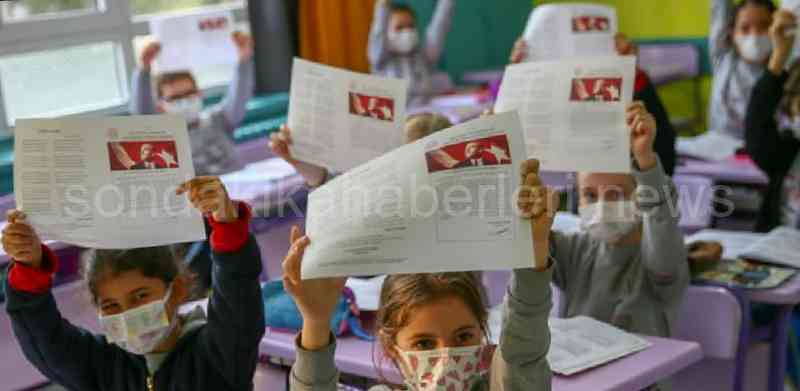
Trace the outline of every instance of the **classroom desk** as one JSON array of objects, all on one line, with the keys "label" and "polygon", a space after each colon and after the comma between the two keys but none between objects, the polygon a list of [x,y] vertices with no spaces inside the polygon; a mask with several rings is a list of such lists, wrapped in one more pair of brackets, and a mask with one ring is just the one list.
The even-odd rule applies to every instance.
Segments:
[{"label": "classroom desk", "polygon": [[712,161],[705,161],[688,158],[682,158],[675,169],[675,173],[681,175],[696,175],[709,177],[718,184],[734,184],[754,186],[766,186],[768,183],[768,177],[748,158],[743,158],[733,157],[723,161],[714,162]]},{"label": "classroom desk", "polygon": [[[730,289],[735,295],[739,296],[743,307],[742,310],[746,321],[750,320],[750,303],[757,303],[773,305],[777,307],[775,318],[771,324],[755,330],[749,325],[745,325],[742,330],[743,334],[739,348],[740,352],[748,348],[750,341],[759,340],[768,340],[770,344],[769,391],[782,391],[785,371],[791,313],[794,306],[800,303],[800,275],[797,275],[774,289],[758,290]],[[735,258],[745,249],[747,243],[760,238],[764,234],[750,233],[728,232],[715,230],[702,231],[696,236],[687,238],[687,243],[699,238],[703,239],[705,234],[713,234],[718,231],[728,234],[722,237],[711,236],[704,239],[720,241],[725,249],[724,257]],[[744,358],[740,356],[737,360],[740,365],[744,365]]]},{"label": "classroom desk", "polygon": [[[652,337],[644,337],[653,344],[650,348],[607,364],[570,377],[554,376],[552,390],[557,391],[620,391],[639,390],[663,380],[702,359],[701,347],[696,343]],[[371,379],[379,378],[373,362],[373,344],[353,337],[345,337],[337,341],[336,365],[341,372]],[[270,331],[269,328],[261,343],[261,354],[277,359],[287,365],[295,360],[295,335],[291,333]],[[390,381],[399,381],[400,377],[395,368],[387,361],[382,366],[383,371]],[[380,353],[376,353],[376,358],[380,358]]]}]

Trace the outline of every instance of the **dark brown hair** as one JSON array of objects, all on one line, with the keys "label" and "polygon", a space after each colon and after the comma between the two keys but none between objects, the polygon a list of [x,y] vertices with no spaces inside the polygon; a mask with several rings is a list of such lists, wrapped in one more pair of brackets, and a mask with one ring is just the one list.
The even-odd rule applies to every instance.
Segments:
[{"label": "dark brown hair", "polygon": [[745,7],[750,6],[762,7],[766,8],[770,15],[771,16],[778,9],[772,0],[743,0],[734,6],[732,13],[732,17],[730,23],[729,30],[731,38],[734,30],[740,13]]},{"label": "dark brown hair", "polygon": [[415,11],[411,8],[411,6],[405,3],[399,2],[394,2],[390,4],[389,8],[391,13],[404,12],[405,12],[411,15],[414,20],[416,21],[416,15]]},{"label": "dark brown hair", "polygon": [[187,71],[179,71],[175,72],[171,72],[162,74],[157,77],[156,84],[157,94],[158,98],[163,98],[163,86],[182,80],[188,80],[192,82],[195,88],[197,88],[197,84],[196,80],[191,72]]},{"label": "dark brown hair", "polygon": [[82,272],[84,280],[87,285],[93,303],[97,305],[97,284],[103,279],[116,276],[129,271],[138,271],[146,277],[161,279],[165,284],[169,284],[179,276],[184,275],[189,275],[184,265],[169,246],[152,247],[118,250],[109,250],[91,249],[86,251],[82,257]]},{"label": "dark brown hair", "polygon": [[[450,273],[436,273],[391,275],[386,278],[381,289],[379,310],[376,315],[375,333],[381,343],[384,357],[388,357],[391,349],[396,343],[395,339],[398,332],[409,323],[410,315],[419,307],[447,297],[456,297],[462,300],[477,318],[484,336],[488,335],[486,298],[479,273],[469,272],[452,272]],[[382,366],[373,358],[379,371]]]}]

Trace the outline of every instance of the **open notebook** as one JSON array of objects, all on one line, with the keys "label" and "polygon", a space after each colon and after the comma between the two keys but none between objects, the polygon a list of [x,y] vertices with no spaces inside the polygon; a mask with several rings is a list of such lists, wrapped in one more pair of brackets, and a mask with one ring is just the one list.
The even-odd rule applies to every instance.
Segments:
[{"label": "open notebook", "polygon": [[[651,343],[640,337],[589,317],[579,316],[566,319],[558,318],[550,318],[549,323],[551,335],[551,345],[547,357],[548,361],[553,372],[563,375],[572,375],[626,356],[650,347]],[[498,343],[502,324],[501,306],[497,306],[490,311],[489,325],[491,343]]]}]

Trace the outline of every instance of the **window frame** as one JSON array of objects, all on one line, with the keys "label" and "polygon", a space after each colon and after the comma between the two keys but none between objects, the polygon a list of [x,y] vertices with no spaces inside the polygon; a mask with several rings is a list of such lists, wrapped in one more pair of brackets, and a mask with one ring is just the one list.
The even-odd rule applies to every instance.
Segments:
[{"label": "window frame", "polygon": [[[72,113],[64,115],[117,115],[127,113],[130,100],[129,86],[131,73],[136,69],[137,61],[133,43],[134,37],[150,35],[149,22],[151,18],[167,15],[182,15],[223,10],[232,12],[237,25],[248,20],[246,1],[200,7],[161,13],[133,16],[129,0],[97,0],[97,11],[67,11],[63,14],[47,14],[29,19],[5,23],[0,12],[0,57],[62,48],[110,41],[115,45],[118,65],[121,77],[118,81],[123,92],[124,102],[115,106]],[[12,137],[14,128],[7,122],[2,78],[0,74],[0,139]],[[221,85],[204,88],[203,92],[207,97],[224,93],[226,86]]]}]

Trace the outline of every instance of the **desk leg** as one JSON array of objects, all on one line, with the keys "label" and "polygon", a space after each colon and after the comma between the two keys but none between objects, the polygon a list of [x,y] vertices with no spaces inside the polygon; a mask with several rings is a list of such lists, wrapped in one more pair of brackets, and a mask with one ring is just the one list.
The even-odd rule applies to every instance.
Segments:
[{"label": "desk leg", "polygon": [[741,289],[727,288],[732,292],[739,302],[742,310],[742,322],[740,330],[739,341],[735,362],[733,385],[733,391],[742,391],[744,388],[744,377],[746,370],[747,356],[752,336],[753,329],[751,315],[751,306],[749,300]]},{"label": "desk leg", "polygon": [[784,379],[786,371],[786,354],[788,347],[788,342],[790,319],[793,306],[786,305],[781,306],[774,323],[770,350],[771,360],[770,358],[769,383],[768,389],[771,391],[780,391],[784,390]]}]

